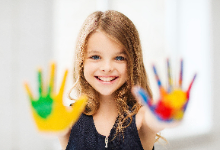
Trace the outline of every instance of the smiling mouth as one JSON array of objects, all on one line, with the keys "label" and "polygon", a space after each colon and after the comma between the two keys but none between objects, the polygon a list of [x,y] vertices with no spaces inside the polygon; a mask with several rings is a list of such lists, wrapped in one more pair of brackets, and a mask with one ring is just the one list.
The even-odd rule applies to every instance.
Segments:
[{"label": "smiling mouth", "polygon": [[110,82],[113,81],[119,77],[103,77],[95,76],[98,80],[106,82]]}]

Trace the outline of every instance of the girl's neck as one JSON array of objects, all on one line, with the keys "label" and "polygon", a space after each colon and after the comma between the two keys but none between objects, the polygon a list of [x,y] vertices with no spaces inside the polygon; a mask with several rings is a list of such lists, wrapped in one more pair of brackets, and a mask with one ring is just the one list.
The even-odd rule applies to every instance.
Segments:
[{"label": "girl's neck", "polygon": [[116,103],[114,99],[114,96],[110,95],[112,96],[106,96],[100,95],[100,106],[96,114],[99,115],[97,114],[107,117],[114,115],[112,116],[117,116],[118,112],[117,111],[117,107]]}]

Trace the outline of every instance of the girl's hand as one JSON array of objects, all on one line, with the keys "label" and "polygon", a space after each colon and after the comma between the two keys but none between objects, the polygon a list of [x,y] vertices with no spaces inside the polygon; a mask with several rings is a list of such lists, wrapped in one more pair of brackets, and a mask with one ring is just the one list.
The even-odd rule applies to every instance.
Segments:
[{"label": "girl's hand", "polygon": [[[159,88],[160,94],[160,98],[156,104],[154,104],[152,99],[150,99],[148,95],[142,88],[138,87],[134,87],[133,89],[133,93],[138,100],[144,105],[146,113],[145,114],[145,118],[146,124],[152,129],[153,127],[153,130],[158,132],[166,127],[172,127],[178,124],[182,119],[184,115],[184,113],[187,107],[189,99],[190,91],[191,88],[196,76],[196,74],[195,74],[193,79],[190,84],[187,90],[185,91],[182,90],[182,82],[183,66],[183,62],[181,59],[181,69],[180,73],[179,82],[177,86],[172,85],[172,80],[170,74],[170,69],[169,60],[167,60],[168,77],[169,85],[168,83],[168,88],[166,90],[161,84],[161,82],[158,76],[155,66],[153,66],[154,73],[156,77]],[[148,115],[149,112],[154,115]]]},{"label": "girl's hand", "polygon": [[87,101],[87,96],[82,96],[76,101],[74,105],[68,108],[63,105],[63,96],[65,83],[68,71],[66,70],[64,74],[63,80],[60,88],[59,93],[55,93],[54,90],[54,80],[55,64],[53,63],[51,64],[50,81],[47,90],[43,89],[42,75],[41,69],[38,70],[39,93],[39,98],[34,98],[27,83],[25,83],[25,88],[30,100],[31,104],[31,110],[36,124],[39,130],[43,132],[53,132],[57,133],[62,132],[62,133],[69,129],[78,119],[84,109],[85,106]]}]

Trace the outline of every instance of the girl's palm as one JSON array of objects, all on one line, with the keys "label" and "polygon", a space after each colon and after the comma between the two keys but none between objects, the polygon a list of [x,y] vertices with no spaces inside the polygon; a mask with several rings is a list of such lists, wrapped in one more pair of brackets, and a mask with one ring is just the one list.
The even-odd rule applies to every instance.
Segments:
[{"label": "girl's palm", "polygon": [[[166,90],[161,84],[161,82],[157,73],[155,66],[153,66],[154,73],[156,77],[160,93],[160,97],[157,103],[155,104],[154,104],[152,99],[150,99],[148,95],[142,88],[138,87],[134,87],[133,89],[133,93],[144,105],[145,109],[147,105],[154,117],[157,121],[157,125],[155,127],[162,129],[165,127],[170,127],[177,124],[178,122],[182,120],[185,111],[189,100],[190,90],[195,79],[196,75],[194,77],[187,90],[188,91],[183,91],[182,88],[182,80],[183,66],[183,62],[181,59],[181,68],[179,80],[179,84],[178,85],[174,87],[172,83],[172,80],[170,74],[170,69],[169,60],[167,60],[168,80],[169,82],[168,87]],[[144,119],[150,121],[151,118],[148,117],[151,115],[146,115],[148,118]]]},{"label": "girl's palm", "polygon": [[80,97],[74,104],[74,105],[69,108],[65,107],[63,104],[63,96],[65,84],[66,79],[68,71],[67,70],[65,71],[63,79],[59,92],[57,93],[54,92],[54,80],[55,64],[53,63],[52,62],[51,67],[50,82],[47,91],[43,90],[43,86],[41,69],[38,70],[39,92],[39,98],[34,98],[27,83],[25,83],[25,88],[30,100],[31,104],[31,110],[36,124],[39,130],[45,132],[61,132],[68,128],[75,123],[83,111],[87,101],[87,97],[85,95]]}]

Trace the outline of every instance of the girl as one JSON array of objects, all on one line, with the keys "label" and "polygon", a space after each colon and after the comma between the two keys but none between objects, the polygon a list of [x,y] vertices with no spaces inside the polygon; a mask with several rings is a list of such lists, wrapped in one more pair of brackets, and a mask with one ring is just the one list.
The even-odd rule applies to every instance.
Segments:
[{"label": "girl", "polygon": [[142,51],[138,32],[131,20],[121,13],[114,11],[107,11],[105,12],[97,11],[88,16],[82,27],[81,31],[79,35],[76,48],[74,70],[74,76],[75,86],[71,89],[76,88],[78,96],[85,93],[89,98],[88,102],[83,113],[78,121],[66,134],[59,138],[61,144],[63,149],[72,150],[78,150],[91,149],[89,150],[109,149],[142,150],[140,149],[152,150],[156,137],[160,137],[156,134],[164,128],[154,125],[151,121],[147,121],[145,113],[147,111],[145,107],[143,107],[131,93],[132,88],[135,84],[141,86],[152,99],[152,96],[143,62]]}]

